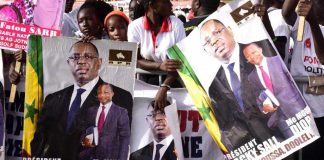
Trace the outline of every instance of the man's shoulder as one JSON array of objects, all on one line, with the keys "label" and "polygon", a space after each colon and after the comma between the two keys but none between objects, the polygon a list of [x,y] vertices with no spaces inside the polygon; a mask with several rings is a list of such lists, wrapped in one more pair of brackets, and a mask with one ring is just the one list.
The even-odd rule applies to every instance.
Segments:
[{"label": "man's shoulder", "polygon": [[150,143],[142,148],[132,153],[131,154],[130,156],[132,157],[130,158],[131,160],[135,158],[139,158],[139,157],[152,155],[153,149],[153,142]]},{"label": "man's shoulder", "polygon": [[115,93],[118,92],[120,93],[121,91],[123,94],[124,95],[131,95],[129,91],[126,90],[116,86],[112,84],[109,84],[112,86],[113,90]]},{"label": "man's shoulder", "polygon": [[138,18],[130,23],[129,26],[130,29],[136,29],[134,28],[138,29],[142,29],[144,25],[143,24],[143,18],[145,17],[141,17],[139,18]]},{"label": "man's shoulder", "polygon": [[61,98],[59,97],[64,96],[68,93],[72,93],[73,91],[73,85],[72,85],[70,86],[69,86],[65,88],[58,91],[52,93],[46,96],[46,99],[51,98]]},{"label": "man's shoulder", "polygon": [[127,110],[124,108],[112,102],[111,109],[118,112],[119,113],[123,113],[123,112],[127,113]]},{"label": "man's shoulder", "polygon": [[209,16],[207,15],[203,16],[196,17],[192,19],[184,24],[185,28],[191,26],[197,26],[204,20]]}]

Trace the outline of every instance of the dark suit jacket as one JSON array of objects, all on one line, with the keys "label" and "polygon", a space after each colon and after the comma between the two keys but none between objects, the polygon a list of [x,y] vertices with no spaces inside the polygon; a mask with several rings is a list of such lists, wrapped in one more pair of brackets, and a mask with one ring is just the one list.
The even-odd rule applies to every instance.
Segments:
[{"label": "dark suit jacket", "polygon": [[[80,109],[76,115],[74,120],[69,131],[66,131],[66,121],[67,117],[72,94],[73,92],[73,85],[68,87],[64,89],[48,95],[45,99],[38,123],[34,138],[31,143],[32,156],[39,157],[59,157],[63,159],[73,160],[78,158],[78,155],[81,148],[80,139],[81,134],[86,128],[86,123],[85,118],[87,115],[87,111],[89,107],[94,106],[98,106],[99,102],[97,98],[97,90],[99,85],[103,83],[103,80],[100,78],[98,82],[92,90],[82,105]],[[112,85],[115,93],[113,100],[116,104],[123,104],[130,101],[132,106],[132,98],[130,93],[122,89]]]},{"label": "dark suit jacket", "polygon": [[[128,117],[127,110],[116,105],[113,102],[111,106],[107,115],[102,129],[100,134],[99,132],[98,145],[94,148],[85,148],[80,154],[80,159],[88,160],[91,159],[110,159],[127,160],[128,156],[130,140],[130,132],[129,121]],[[86,125],[92,129],[96,126],[96,117],[98,110],[98,105],[93,107],[89,108],[88,113],[86,120],[88,124]],[[80,138],[83,139],[88,134],[85,134]]]},{"label": "dark suit jacket", "polygon": [[[276,97],[280,104],[279,108],[282,112],[273,112],[268,122],[269,126],[274,126],[279,121],[278,117],[288,117],[286,118],[292,117],[301,110],[306,107],[306,105],[294,84],[293,80],[286,69],[284,67],[280,59],[277,55],[273,57],[265,57],[266,59],[273,88],[274,96]],[[260,80],[257,72],[256,68],[249,74],[248,79],[249,81],[254,84],[253,87],[258,95],[258,105],[262,112],[263,102],[266,97],[260,96],[264,91],[265,89]],[[284,116],[276,115],[278,114],[284,114]]]},{"label": "dark suit jacket", "polygon": [[[130,154],[130,160],[152,160],[153,156],[154,143],[152,141],[151,143],[140,149]],[[177,157],[174,151],[174,141],[172,141],[168,147],[161,160],[177,160]]]},{"label": "dark suit jacket", "polygon": [[222,142],[230,149],[234,149],[246,143],[254,138],[259,142],[267,139],[271,137],[271,130],[266,126],[267,120],[267,115],[263,115],[259,110],[256,104],[256,95],[252,91],[252,84],[247,80],[247,76],[253,69],[254,65],[249,64],[243,55],[242,50],[243,46],[239,43],[240,49],[240,61],[241,92],[241,96],[243,100],[244,111],[242,111],[235,97],[233,92],[230,87],[229,82],[226,77],[225,72],[223,67],[220,67],[213,81],[208,90],[209,95],[212,101],[214,113],[217,121],[219,125],[222,132]]}]

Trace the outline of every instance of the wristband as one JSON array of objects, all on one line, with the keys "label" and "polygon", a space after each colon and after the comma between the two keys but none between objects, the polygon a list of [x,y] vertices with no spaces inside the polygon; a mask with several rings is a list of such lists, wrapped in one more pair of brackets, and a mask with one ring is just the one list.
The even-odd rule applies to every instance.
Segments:
[{"label": "wristband", "polygon": [[169,90],[170,90],[171,87],[170,86],[165,84],[161,84],[160,87],[166,87],[168,91]]}]

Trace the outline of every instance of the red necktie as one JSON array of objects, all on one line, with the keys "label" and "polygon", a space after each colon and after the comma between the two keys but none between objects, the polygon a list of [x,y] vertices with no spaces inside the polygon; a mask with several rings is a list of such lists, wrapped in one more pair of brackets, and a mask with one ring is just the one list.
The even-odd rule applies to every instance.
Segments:
[{"label": "red necktie", "polygon": [[267,88],[273,93],[273,89],[271,80],[266,72],[264,71],[263,66],[258,67],[260,68],[262,75],[264,81]]},{"label": "red necktie", "polygon": [[98,124],[98,132],[100,135],[100,132],[103,126],[105,118],[105,113],[104,112],[105,106],[102,106],[102,110],[99,117]]}]

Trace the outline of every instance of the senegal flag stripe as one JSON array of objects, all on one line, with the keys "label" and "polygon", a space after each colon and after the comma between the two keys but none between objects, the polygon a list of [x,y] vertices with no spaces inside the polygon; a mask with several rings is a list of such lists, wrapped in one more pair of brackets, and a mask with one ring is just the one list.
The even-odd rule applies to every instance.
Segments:
[{"label": "senegal flag stripe", "polygon": [[184,82],[189,93],[193,100],[196,107],[203,119],[206,127],[215,142],[225,154],[229,152],[221,141],[221,135],[219,127],[213,113],[213,108],[210,99],[205,91],[186,58],[180,50],[175,44],[172,48],[168,49],[168,54],[172,59],[176,59],[181,61],[182,62],[182,66],[180,70],[178,71],[180,76]]},{"label": "senegal flag stripe", "polygon": [[42,38],[39,36],[30,36],[29,40],[33,42],[29,43],[30,47],[29,47],[32,52],[29,56],[28,59],[33,68],[35,69],[39,78],[38,79],[38,83],[42,85],[43,83],[43,69],[42,52]]},{"label": "senegal flag stripe", "polygon": [[28,49],[26,67],[26,75],[25,90],[26,96],[25,94],[24,115],[24,121],[23,144],[23,157],[31,157],[31,149],[30,144],[33,138],[34,134],[36,130],[39,111],[42,105],[43,101],[43,73],[42,50],[42,38],[39,36],[30,36],[28,40]]}]

